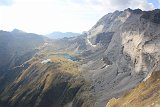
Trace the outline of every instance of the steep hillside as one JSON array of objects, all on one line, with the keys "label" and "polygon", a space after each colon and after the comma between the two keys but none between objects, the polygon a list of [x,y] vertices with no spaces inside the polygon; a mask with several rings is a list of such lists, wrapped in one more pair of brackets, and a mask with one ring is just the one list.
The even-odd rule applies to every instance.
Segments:
[{"label": "steep hillside", "polygon": [[132,90],[126,93],[122,98],[116,99],[114,98],[110,100],[106,107],[159,107],[160,105],[160,98],[159,100],[160,96],[160,72],[158,71],[156,72],[154,72],[151,76],[150,78],[145,81],[144,81],[137,86]]},{"label": "steep hillside", "polygon": [[[81,77],[76,77],[79,73],[78,67],[78,63],[77,62],[69,61],[59,56],[53,56],[40,58],[39,56],[33,58],[26,62],[15,71],[20,70],[22,71],[19,73],[10,84],[9,86],[8,84],[0,95],[0,106],[5,107],[45,107],[43,106],[52,107],[61,107],[71,102],[82,85],[83,85],[84,81]],[[50,62],[45,62],[42,60],[46,58],[51,58]]]},{"label": "steep hillside", "polygon": [[33,57],[35,54],[35,53],[39,51],[39,49],[43,48],[43,46],[46,40],[47,39],[42,36],[34,34],[27,33],[17,30],[15,30],[11,32],[1,31],[0,32],[0,60],[1,58],[0,65],[0,83],[1,87],[0,88],[0,93],[6,85],[10,83],[9,82],[13,81],[16,75],[20,75],[17,73],[21,72],[21,70],[17,68],[26,61]]}]

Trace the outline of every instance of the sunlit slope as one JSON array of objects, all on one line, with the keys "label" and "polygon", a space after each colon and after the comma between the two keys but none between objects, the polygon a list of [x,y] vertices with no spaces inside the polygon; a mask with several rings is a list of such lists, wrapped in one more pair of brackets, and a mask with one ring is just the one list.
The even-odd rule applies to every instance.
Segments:
[{"label": "sunlit slope", "polygon": [[154,72],[149,79],[144,82],[140,83],[139,85],[129,92],[125,94],[122,98],[117,99],[113,98],[113,99],[109,101],[108,105],[105,107],[160,107],[160,72]]}]

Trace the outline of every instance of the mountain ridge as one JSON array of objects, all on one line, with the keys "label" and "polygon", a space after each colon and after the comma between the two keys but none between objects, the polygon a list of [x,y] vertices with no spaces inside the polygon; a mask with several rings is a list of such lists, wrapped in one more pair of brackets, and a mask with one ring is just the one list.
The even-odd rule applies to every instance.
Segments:
[{"label": "mountain ridge", "polygon": [[80,33],[68,32],[62,32],[56,31],[58,32],[53,32],[49,34],[45,35],[49,38],[52,39],[61,39],[67,37],[65,38],[75,37],[81,35]]}]

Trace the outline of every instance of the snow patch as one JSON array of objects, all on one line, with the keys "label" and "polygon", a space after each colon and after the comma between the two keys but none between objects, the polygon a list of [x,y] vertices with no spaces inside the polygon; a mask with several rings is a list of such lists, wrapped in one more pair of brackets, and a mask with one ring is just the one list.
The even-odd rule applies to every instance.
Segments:
[{"label": "snow patch", "polygon": [[45,59],[47,60],[43,60],[41,63],[43,64],[49,62],[51,62],[51,59]]},{"label": "snow patch", "polygon": [[110,65],[106,65],[105,68],[108,68],[109,66]]},{"label": "snow patch", "polygon": [[89,38],[87,38],[87,40],[88,44],[92,46],[92,47],[96,47],[96,45],[93,45],[89,40]]},{"label": "snow patch", "polygon": [[143,80],[144,82],[150,78],[152,74],[152,73],[153,72],[149,73],[145,79]]}]

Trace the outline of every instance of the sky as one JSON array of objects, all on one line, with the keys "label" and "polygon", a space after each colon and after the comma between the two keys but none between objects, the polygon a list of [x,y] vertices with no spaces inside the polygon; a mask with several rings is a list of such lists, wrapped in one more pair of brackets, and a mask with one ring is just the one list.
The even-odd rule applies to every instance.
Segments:
[{"label": "sky", "polygon": [[22,30],[26,32],[41,34],[45,35],[55,31],[68,32],[75,32],[80,33],[84,31],[88,31],[100,18],[110,12],[114,12],[116,10],[123,10],[127,8],[131,8],[134,9],[139,8],[143,10],[151,10],[156,8],[160,8],[160,0],[0,0],[0,30],[11,31],[16,28]]}]

